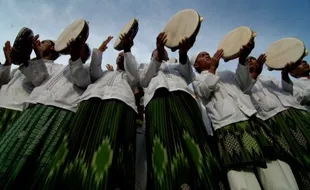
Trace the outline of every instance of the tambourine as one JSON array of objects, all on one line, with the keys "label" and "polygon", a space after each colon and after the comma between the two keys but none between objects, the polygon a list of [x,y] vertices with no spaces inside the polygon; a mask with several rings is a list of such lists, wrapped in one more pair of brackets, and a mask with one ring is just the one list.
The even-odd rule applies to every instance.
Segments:
[{"label": "tambourine", "polygon": [[119,35],[114,44],[114,49],[120,51],[124,49],[121,39],[120,39],[122,35],[132,35],[132,36],[134,39],[139,29],[139,25],[138,20],[134,18],[135,19],[133,19],[124,26]]},{"label": "tambourine", "polygon": [[281,70],[285,67],[287,63],[289,63],[293,62],[292,68],[298,67],[298,62],[302,59],[309,54],[306,48],[304,43],[299,39],[291,37],[289,38],[284,38],[280,40],[276,41],[269,46],[265,54],[266,56],[266,60],[265,64],[268,66],[269,70]]},{"label": "tambourine", "polygon": [[68,26],[63,30],[58,38],[55,43],[55,51],[59,52],[61,54],[67,55],[71,52],[70,51],[68,47],[68,42],[69,44],[70,40],[80,38],[84,43],[88,39],[89,33],[89,27],[88,22],[82,19],[80,19],[73,22],[73,23]]},{"label": "tambourine", "polygon": [[12,48],[10,57],[13,64],[19,65],[23,63],[21,61],[21,57],[30,56],[32,51],[32,40],[34,36],[33,31],[30,29],[26,27],[23,27],[19,32],[16,37]]},{"label": "tambourine", "polygon": [[223,49],[223,58],[225,62],[238,58],[240,54],[240,49],[251,41],[251,39],[256,37],[257,33],[255,32],[250,28],[246,26],[241,26],[234,29],[227,34],[221,41],[218,47],[218,49]]},{"label": "tambourine", "polygon": [[165,46],[169,48],[173,51],[175,51],[179,48],[179,44],[185,37],[190,38],[194,38],[198,35],[203,18],[204,17],[200,16],[198,12],[192,9],[185,9],[172,16],[164,28],[163,31],[167,36],[167,41],[165,45]]}]

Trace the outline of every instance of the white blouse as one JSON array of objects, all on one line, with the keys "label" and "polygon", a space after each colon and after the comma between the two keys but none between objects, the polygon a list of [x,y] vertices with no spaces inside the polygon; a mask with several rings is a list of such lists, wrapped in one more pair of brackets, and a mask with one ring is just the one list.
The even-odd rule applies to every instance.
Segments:
[{"label": "white blouse", "polygon": [[22,73],[29,73],[44,64],[44,60],[40,59],[41,60],[29,60],[29,66],[27,67],[21,66],[17,69],[11,71],[11,66],[7,66],[1,65],[0,68],[0,76],[2,85],[0,91],[0,107],[20,111],[22,111],[27,108],[28,104],[26,101],[28,99],[29,95],[36,86],[41,84],[40,80],[46,76],[39,74],[35,76],[30,74],[28,78]]},{"label": "white blouse", "polygon": [[283,80],[282,81],[282,86],[284,90],[292,94],[297,100],[300,104],[306,106],[309,111],[310,111],[310,79],[304,77],[302,78],[295,79],[293,83],[292,81],[289,83],[288,83]]},{"label": "white blouse", "polygon": [[166,88],[171,92],[180,90],[188,93],[193,96],[194,92],[187,86],[194,80],[195,76],[191,64],[188,58],[186,64],[183,65],[179,63],[163,62],[157,62],[155,58],[152,58],[150,64],[146,65],[144,69],[139,70],[140,80],[140,85],[146,89],[144,97],[144,106],[146,106],[153,97],[156,90],[160,88]]},{"label": "white blouse", "polygon": [[130,53],[132,52],[128,52],[124,54],[124,63],[125,71],[118,70],[114,71],[103,71],[101,67],[101,62],[96,62],[97,66],[95,67],[98,69],[91,70],[91,74],[93,77],[93,79],[97,79],[95,83],[89,85],[85,92],[80,96],[78,102],[80,102],[95,97],[99,98],[103,100],[112,99],[116,99],[121,101],[125,103],[132,108],[137,112],[137,107],[136,107],[134,94],[132,89],[133,89],[137,86],[138,80],[137,63],[135,57]]},{"label": "white blouse", "polygon": [[73,62],[69,59],[69,65],[66,66],[61,64],[51,63],[47,63],[36,70],[32,71],[35,73],[44,73],[48,75],[47,79],[43,81],[41,85],[35,88],[32,92],[27,101],[28,103],[35,104],[39,103],[41,104],[53,106],[71,111],[76,113],[78,106],[78,99],[80,95],[82,95],[86,87],[91,84],[91,80],[92,76],[90,70],[97,69],[98,62],[102,60],[97,58],[99,57],[101,58],[102,53],[98,50],[94,48],[92,55],[92,59],[90,65],[84,65],[80,59]]},{"label": "white blouse", "polygon": [[250,116],[256,113],[256,111],[248,94],[255,83],[255,80],[252,80],[247,66],[239,64],[237,68],[236,73],[229,71],[225,71],[217,72],[215,75],[207,71],[202,72],[200,75],[196,76],[196,79],[193,83],[198,94],[206,107],[207,111],[212,123],[214,130],[216,130],[222,127],[238,122],[248,120]]},{"label": "white blouse", "polygon": [[265,76],[259,76],[256,83],[255,84],[252,89],[251,96],[253,103],[254,104],[257,111],[257,112],[256,116],[262,120],[266,120],[285,110],[286,110],[291,107],[298,109],[305,109],[304,107],[300,105],[290,93],[283,91],[278,81],[275,79],[271,77]]}]

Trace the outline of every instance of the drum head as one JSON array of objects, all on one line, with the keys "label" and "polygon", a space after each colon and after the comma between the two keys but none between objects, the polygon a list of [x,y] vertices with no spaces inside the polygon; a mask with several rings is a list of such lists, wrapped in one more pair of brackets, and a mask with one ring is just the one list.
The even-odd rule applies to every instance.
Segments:
[{"label": "drum head", "polygon": [[88,25],[86,21],[82,19],[80,19],[75,21],[64,29],[56,41],[55,46],[55,50],[58,52],[60,52],[67,48],[67,46],[68,42],[72,39],[75,39],[80,36],[83,31],[83,30],[87,30],[85,33],[85,35],[87,31],[87,35],[82,37],[86,38],[85,39],[86,42],[88,35],[88,27],[87,28],[84,26]]},{"label": "drum head", "polygon": [[253,36],[254,38],[256,34],[255,32],[253,35],[252,29],[246,26],[242,26],[237,28],[236,28],[228,33],[221,41],[218,47],[218,49],[223,49],[223,59],[232,59],[237,58],[238,55],[242,46],[247,45]]},{"label": "drum head", "polygon": [[164,26],[163,32],[165,32],[167,36],[167,41],[165,45],[169,48],[174,48],[178,47],[181,40],[185,38],[186,37],[190,38],[192,36],[197,32],[198,33],[197,29],[200,25],[200,16],[195,10],[191,9],[187,9],[181,11],[176,14],[170,19],[165,27]]},{"label": "drum head", "polygon": [[138,30],[138,20],[134,18],[135,19],[129,20],[131,21],[127,23],[123,28],[119,34],[117,39],[115,41],[114,45],[114,49],[119,50],[119,51],[123,49],[121,42],[121,39],[120,38],[122,34],[128,34],[129,32],[133,32],[133,37],[134,39],[136,35]]},{"label": "drum head", "polygon": [[269,68],[276,69],[276,70],[283,69],[287,63],[292,62],[296,62],[302,58],[305,53],[306,49],[304,43],[300,40],[296,38],[284,38],[282,39],[277,41],[271,44],[265,53],[267,58],[266,59],[266,64]]}]

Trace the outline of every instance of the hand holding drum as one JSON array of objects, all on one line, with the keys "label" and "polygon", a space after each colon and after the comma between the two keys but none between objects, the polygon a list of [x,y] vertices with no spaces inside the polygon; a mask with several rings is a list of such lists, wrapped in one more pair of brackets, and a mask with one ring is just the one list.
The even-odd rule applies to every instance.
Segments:
[{"label": "hand holding drum", "polygon": [[89,34],[89,26],[88,22],[82,19],[80,19],[73,22],[73,23],[68,26],[63,30],[58,38],[55,43],[55,51],[56,51],[62,54],[66,55],[70,54],[70,49],[68,45],[73,41],[81,41],[79,42],[84,43],[87,41]]},{"label": "hand holding drum", "polygon": [[109,47],[107,46],[113,38],[113,36],[108,36],[108,38],[102,43],[98,49],[99,51],[103,52]]},{"label": "hand holding drum", "polygon": [[6,41],[4,48],[3,46],[3,51],[5,56],[5,60],[6,58],[4,65],[9,66],[12,64],[11,57],[10,58],[12,48],[10,42],[11,41]]},{"label": "hand holding drum", "polygon": [[114,49],[119,51],[124,50],[125,50],[132,47],[133,45],[133,41],[139,29],[139,25],[138,20],[134,18],[124,26],[114,44]]},{"label": "hand holding drum", "polygon": [[30,29],[26,27],[23,27],[19,32],[16,37],[12,48],[11,49],[10,58],[13,64],[17,65],[21,65],[22,63],[26,63],[30,57],[32,50],[32,40],[34,36],[33,31]]}]

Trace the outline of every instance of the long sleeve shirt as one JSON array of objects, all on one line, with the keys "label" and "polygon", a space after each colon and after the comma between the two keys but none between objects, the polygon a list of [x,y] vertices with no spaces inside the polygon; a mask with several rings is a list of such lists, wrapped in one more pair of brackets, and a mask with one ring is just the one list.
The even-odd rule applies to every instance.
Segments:
[{"label": "long sleeve shirt", "polygon": [[140,84],[141,86],[146,89],[144,97],[144,104],[146,107],[154,95],[156,90],[160,88],[166,88],[171,92],[180,90],[188,93],[192,96],[193,92],[188,86],[194,79],[195,75],[189,60],[183,65],[179,63],[162,62],[162,63],[158,62],[155,58],[152,58],[150,63],[143,69],[139,70]]},{"label": "long sleeve shirt", "polygon": [[305,107],[300,105],[294,97],[289,93],[284,91],[277,80],[271,77],[265,76],[259,76],[255,84],[252,89],[251,93],[251,97],[254,105],[257,111],[257,112],[256,116],[262,120],[266,120],[272,117],[281,112],[290,108],[302,109],[304,111]]},{"label": "long sleeve shirt", "polygon": [[11,66],[7,66],[1,65],[0,68],[0,72],[5,73],[5,78],[2,74],[2,85],[0,91],[0,107],[15,110],[22,111],[27,108],[28,105],[27,100],[30,94],[36,86],[41,84],[41,82],[48,76],[44,73],[37,74],[38,69],[43,65],[45,65],[44,60],[40,59],[41,60],[28,60],[29,66],[25,67],[26,66],[20,66],[19,68],[15,69],[10,72]]},{"label": "long sleeve shirt", "polygon": [[196,79],[193,83],[197,92],[205,106],[208,114],[211,120],[214,130],[218,129],[225,126],[242,121],[248,120],[256,111],[249,95],[248,95],[256,81],[251,79],[247,65],[238,64],[237,69],[235,73],[231,71],[223,71],[213,74],[207,71],[203,71],[200,75],[196,76]]},{"label": "long sleeve shirt", "polygon": [[120,70],[112,71],[103,71],[101,67],[101,63],[97,65],[98,70],[91,70],[91,73],[95,71],[95,74],[90,74],[97,77],[94,78],[99,78],[93,84],[89,85],[87,89],[79,99],[79,102],[95,97],[103,100],[112,99],[116,99],[121,101],[125,103],[132,108],[137,112],[137,107],[135,103],[135,99],[134,94],[132,89],[136,87],[138,82],[137,63],[134,56],[130,52],[124,53],[124,63],[125,71]]}]

